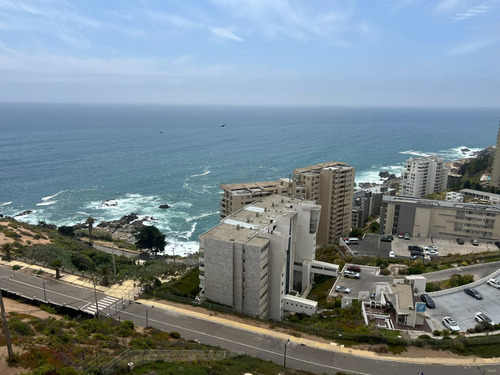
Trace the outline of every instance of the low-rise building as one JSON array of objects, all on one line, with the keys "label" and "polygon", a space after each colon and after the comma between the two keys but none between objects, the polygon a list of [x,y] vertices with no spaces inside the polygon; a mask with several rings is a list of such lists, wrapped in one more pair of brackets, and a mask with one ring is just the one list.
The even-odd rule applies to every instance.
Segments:
[{"label": "low-rise building", "polygon": [[394,197],[384,196],[380,220],[382,234],[408,233],[414,237],[454,239],[458,237],[480,239],[488,241],[497,241],[500,236],[500,205],[489,205],[452,202],[404,197]]},{"label": "low-rise building", "polygon": [[495,204],[500,204],[500,194],[495,194],[477,190],[469,189],[463,189],[459,192],[464,196],[470,198],[471,198],[480,202]]}]

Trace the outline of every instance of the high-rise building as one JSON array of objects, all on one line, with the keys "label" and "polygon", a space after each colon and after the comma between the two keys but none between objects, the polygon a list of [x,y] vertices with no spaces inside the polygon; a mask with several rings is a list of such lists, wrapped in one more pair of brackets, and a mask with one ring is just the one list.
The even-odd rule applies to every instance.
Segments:
[{"label": "high-rise building", "polygon": [[345,163],[333,161],[296,169],[293,172],[293,178],[284,178],[274,181],[255,183],[221,185],[220,215],[222,219],[245,206],[255,201],[271,194],[275,194],[314,201],[322,206],[317,242],[317,246],[326,246],[348,234],[351,228],[352,205],[355,179],[355,169]]},{"label": "high-rise building", "polygon": [[495,187],[500,188],[500,126],[499,124],[499,129],[497,137],[497,141],[494,159],[492,169],[492,174],[491,176],[490,185]]},{"label": "high-rise building", "polygon": [[436,156],[428,156],[430,157],[411,158],[406,161],[402,176],[402,188],[399,195],[420,198],[430,194],[440,192],[446,189],[447,186],[448,170],[444,164],[442,159]]},{"label": "high-rise building", "polygon": [[270,195],[248,205],[222,220],[219,225],[200,235],[200,286],[203,298],[232,307],[236,311],[263,319],[281,320],[285,311],[297,311],[311,314],[317,311],[317,303],[297,296],[312,284],[314,272],[336,276],[338,271],[338,266],[315,261],[316,236],[321,208],[314,202],[276,195]]}]

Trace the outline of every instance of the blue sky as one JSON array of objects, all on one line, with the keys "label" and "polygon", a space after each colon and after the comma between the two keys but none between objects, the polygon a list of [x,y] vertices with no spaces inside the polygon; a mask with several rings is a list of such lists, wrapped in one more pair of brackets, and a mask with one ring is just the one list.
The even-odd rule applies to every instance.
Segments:
[{"label": "blue sky", "polygon": [[184,104],[275,105],[433,106],[500,107],[500,0],[473,1],[469,0],[293,0],[44,0],[0,0],[0,101]]}]

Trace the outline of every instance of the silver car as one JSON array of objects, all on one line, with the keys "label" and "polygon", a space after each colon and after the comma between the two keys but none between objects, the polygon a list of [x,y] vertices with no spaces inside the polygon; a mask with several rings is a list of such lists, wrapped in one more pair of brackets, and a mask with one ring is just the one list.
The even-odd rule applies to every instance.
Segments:
[{"label": "silver car", "polygon": [[494,287],[498,289],[500,289],[500,281],[496,279],[492,278],[487,281],[487,284]]},{"label": "silver car", "polygon": [[454,319],[450,317],[444,317],[442,321],[443,325],[449,330],[459,332],[460,330],[460,328]]}]

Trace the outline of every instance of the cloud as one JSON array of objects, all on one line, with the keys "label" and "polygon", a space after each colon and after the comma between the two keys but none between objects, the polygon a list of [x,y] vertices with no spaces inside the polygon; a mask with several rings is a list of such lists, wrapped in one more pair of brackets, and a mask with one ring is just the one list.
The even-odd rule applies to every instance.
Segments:
[{"label": "cloud", "polygon": [[489,47],[497,42],[497,41],[491,39],[489,40],[483,40],[467,42],[455,47],[449,51],[450,56],[451,55],[463,55],[473,53],[479,50]]},{"label": "cloud", "polygon": [[242,42],[245,40],[240,37],[234,34],[231,30],[227,28],[217,27],[209,27],[210,32],[217,37],[225,39],[228,39],[240,42]]},{"label": "cloud", "polygon": [[456,21],[463,21],[478,16],[482,14],[491,13],[493,9],[493,7],[484,3],[483,4],[476,6],[470,8],[463,12],[459,12],[454,15],[453,20]]}]

